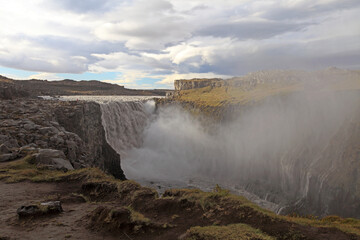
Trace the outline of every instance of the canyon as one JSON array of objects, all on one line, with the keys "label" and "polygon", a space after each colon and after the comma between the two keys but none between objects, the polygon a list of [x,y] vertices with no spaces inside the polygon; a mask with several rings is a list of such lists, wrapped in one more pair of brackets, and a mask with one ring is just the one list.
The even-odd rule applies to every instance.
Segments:
[{"label": "canyon", "polygon": [[[131,200],[121,195],[121,204],[134,204],[135,210],[145,213],[165,210],[146,208],[140,202],[159,193],[163,196],[150,201],[156,207],[164,196],[181,202],[190,191],[189,199],[193,198],[193,190],[181,190],[177,193],[173,188],[199,188],[210,192],[216,185],[221,195],[224,187],[233,193],[242,195],[261,206],[282,215],[295,213],[304,216],[317,216],[325,218],[329,215],[360,218],[359,192],[360,130],[360,72],[332,68],[311,73],[299,71],[262,71],[231,79],[199,79],[175,81],[175,91],[166,98],[148,96],[135,98],[123,97],[93,97],[73,96],[69,98],[59,98],[55,93],[51,99],[35,98],[25,90],[16,86],[0,88],[2,98],[0,106],[0,144],[2,165],[21,160],[29,155],[36,157],[45,150],[61,151],[74,169],[67,172],[85,171],[90,167],[96,167],[120,180],[132,179],[157,190],[140,187],[130,190]],[[115,201],[112,182],[106,177],[101,186],[91,190],[98,202],[109,200]],[[209,215],[215,223],[217,218],[209,211],[219,211],[210,207],[195,210]],[[95,211],[100,220],[112,211],[106,207]],[[107,225],[105,218],[98,223],[93,216],[92,229]],[[14,179],[12,175],[6,175],[10,170],[1,170],[0,179]],[[262,229],[273,237],[274,233],[261,226],[255,225],[248,218],[250,226]],[[327,239],[332,233],[323,238],[308,233],[304,239]],[[218,196],[214,207],[228,201]],[[37,176],[25,176],[19,179],[33,181]],[[133,232],[127,232],[137,239],[145,239]],[[131,214],[129,209],[117,209],[121,212]],[[94,196],[85,194],[84,185],[81,192],[85,197]],[[171,236],[185,232],[190,226]],[[225,215],[223,221],[221,225],[227,224]],[[86,180],[76,180],[86,185]],[[347,239],[339,234],[337,239]],[[177,212],[182,217],[189,218]]]}]

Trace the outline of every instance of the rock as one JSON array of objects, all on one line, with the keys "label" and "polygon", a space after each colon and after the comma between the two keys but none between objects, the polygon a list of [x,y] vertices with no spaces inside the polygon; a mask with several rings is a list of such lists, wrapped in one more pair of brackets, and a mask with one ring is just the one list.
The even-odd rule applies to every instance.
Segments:
[{"label": "rock", "polygon": [[181,80],[175,80],[174,84],[175,90],[176,91],[186,90],[190,89],[201,88],[209,86],[213,87],[216,86],[221,86],[225,84],[225,81],[221,79],[217,78],[212,78],[214,79],[201,79]]},{"label": "rock", "polygon": [[37,145],[33,144],[29,144],[29,145],[24,146],[19,149],[18,152],[19,157],[24,157],[30,154],[33,154],[38,152],[38,150]]},{"label": "rock", "polygon": [[9,153],[11,152],[7,146],[3,144],[1,144],[0,147],[0,154],[4,154]]},{"label": "rock", "polygon": [[46,207],[47,213],[51,214],[55,213],[59,213],[63,212],[62,206],[60,201],[53,201],[49,202],[45,202],[40,204],[42,206]]},{"label": "rock", "polygon": [[3,145],[7,146],[9,149],[14,148],[18,148],[19,146],[17,140],[12,138],[9,138],[7,141],[3,142]]},{"label": "rock", "polygon": [[0,162],[2,162],[9,161],[13,159],[13,154],[9,153],[7,154],[1,154],[0,157]]},{"label": "rock", "polygon": [[29,131],[37,129],[37,125],[36,125],[32,122],[28,123],[23,126],[24,129]]},{"label": "rock", "polygon": [[60,201],[51,201],[53,202],[49,202],[41,203],[39,207],[39,205],[35,205],[21,206],[21,207],[17,209],[17,213],[20,218],[28,217],[32,217],[44,215],[49,214],[57,214],[63,212],[62,206]]},{"label": "rock", "polygon": [[35,205],[30,205],[26,206],[21,206],[21,207],[17,209],[17,213],[19,217],[23,218],[24,217],[28,217],[41,215],[42,211],[40,210],[39,206]]},{"label": "rock", "polygon": [[37,153],[35,163],[42,165],[49,166],[55,169],[62,170],[74,170],[74,169],[70,162],[66,159],[65,155],[62,151],[50,149],[40,149],[38,155]]},{"label": "rock", "polygon": [[43,128],[39,128],[39,130],[38,130],[40,134],[44,135],[49,132],[54,132],[54,130],[52,130],[57,128],[47,127],[41,127]]},{"label": "rock", "polygon": [[[120,164],[120,155],[106,142],[105,131],[102,124],[102,113],[100,105],[94,102],[76,103],[78,102],[66,102],[56,108],[54,112],[56,120],[63,126],[66,131],[71,132],[71,134],[66,134],[69,136],[73,135],[72,139],[65,139],[67,140],[71,140],[77,143],[77,148],[75,149],[70,141],[67,147],[67,155],[70,160],[74,157],[74,150],[75,150],[77,160],[83,160],[87,165],[96,166],[111,174],[115,177],[122,180],[126,179]],[[81,140],[85,144],[82,146],[79,144]],[[84,157],[78,154],[80,153],[85,153]],[[86,149],[86,151],[78,151],[82,149]]]}]

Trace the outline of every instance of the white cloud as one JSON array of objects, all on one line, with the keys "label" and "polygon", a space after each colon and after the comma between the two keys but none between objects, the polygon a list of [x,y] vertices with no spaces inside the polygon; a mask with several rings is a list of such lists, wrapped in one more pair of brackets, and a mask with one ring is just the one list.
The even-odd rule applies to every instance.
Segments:
[{"label": "white cloud", "polygon": [[58,80],[62,80],[64,79],[60,77],[53,73],[40,73],[32,75],[31,75],[27,78],[30,79],[48,80],[53,81]]},{"label": "white cloud", "polygon": [[136,84],[141,78],[162,79],[159,83],[168,85],[176,77],[237,75],[256,70],[272,68],[314,68],[326,66],[330,64],[344,67],[357,65],[360,60],[360,1],[356,0],[215,0],[204,1],[200,0],[128,0],[124,1],[108,0],[86,0],[74,3],[69,0],[60,1],[54,0],[0,0],[0,66],[46,73],[119,72],[123,84]]}]

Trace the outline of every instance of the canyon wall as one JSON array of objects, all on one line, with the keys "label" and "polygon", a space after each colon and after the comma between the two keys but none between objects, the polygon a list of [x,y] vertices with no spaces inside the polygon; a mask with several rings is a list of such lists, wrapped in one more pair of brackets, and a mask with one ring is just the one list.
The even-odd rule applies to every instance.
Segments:
[{"label": "canyon wall", "polygon": [[55,112],[55,116],[60,125],[64,127],[67,131],[75,133],[84,141],[89,157],[85,162],[91,166],[97,166],[119,179],[126,179],[120,165],[120,156],[108,143],[105,136],[105,131],[102,122],[102,114],[100,104],[93,102],[64,102],[56,107]]},{"label": "canyon wall", "polygon": [[[174,85],[178,95],[166,102],[176,102],[197,115],[203,113],[213,119],[217,119],[220,124],[236,124],[229,127],[228,136],[213,142],[223,142],[228,140],[229,145],[225,145],[213,153],[210,148],[198,152],[196,161],[200,162],[199,169],[214,177],[219,174],[219,182],[226,176],[249,191],[267,200],[280,204],[279,212],[283,214],[292,213],[323,215],[334,214],[347,217],[360,217],[360,179],[359,175],[360,167],[360,72],[331,68],[322,71],[313,72],[295,71],[267,71],[252,73],[242,77],[226,80],[217,88],[194,91],[185,91],[191,89],[191,80],[181,80]],[[203,151],[209,151],[204,157],[211,160],[201,160]],[[223,154],[218,154],[223,148],[230,149]],[[225,99],[215,103],[212,99]],[[210,86],[212,81],[210,78],[206,86]],[[181,88],[181,83],[186,83],[185,88]],[[220,93],[227,97],[221,98]],[[243,129],[237,132],[243,125]],[[200,144],[199,149],[204,148]]]},{"label": "canyon wall", "polygon": [[175,91],[187,90],[191,89],[207,87],[207,86],[216,87],[222,86],[224,84],[224,80],[217,78],[213,78],[215,79],[201,79],[181,80],[176,80],[174,81],[174,85]]},{"label": "canyon wall", "polygon": [[70,102],[52,101],[24,98],[20,98],[15,100],[4,100],[0,101],[0,161],[8,161],[26,156],[27,152],[35,152],[41,149],[52,149],[62,151],[74,168],[91,167],[89,166],[98,167],[120,179],[126,179],[120,166],[120,156],[106,141],[105,133],[102,123],[100,104],[92,102]]}]

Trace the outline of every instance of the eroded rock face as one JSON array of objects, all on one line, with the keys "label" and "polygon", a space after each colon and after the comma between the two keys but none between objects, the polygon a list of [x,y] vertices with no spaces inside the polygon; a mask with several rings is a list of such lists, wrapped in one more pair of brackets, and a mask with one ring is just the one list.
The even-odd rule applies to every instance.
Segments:
[{"label": "eroded rock face", "polygon": [[93,166],[97,166],[103,169],[119,179],[126,179],[120,165],[120,156],[106,141],[104,128],[102,124],[100,104],[93,102],[64,102],[55,109],[55,116],[58,122],[67,130],[76,134],[82,139],[83,139],[87,149],[87,151],[92,158],[87,161]]},{"label": "eroded rock face", "polygon": [[221,79],[215,78],[213,79],[201,79],[181,80],[175,80],[174,84],[175,90],[176,91],[193,89],[197,88],[201,88],[209,86],[215,87],[219,87],[226,83],[225,82],[225,81]]},{"label": "eroded rock face", "polygon": [[[106,142],[105,135],[101,120],[101,112],[99,104],[87,102],[69,102],[51,101],[32,99],[20,99],[16,101],[10,100],[5,100],[0,102],[0,143],[1,149],[0,158],[3,162],[26,156],[37,152],[41,149],[48,149],[46,155],[50,154],[55,159],[69,160],[70,164],[60,163],[66,169],[87,167],[88,166],[96,166],[112,174],[116,177],[121,179],[125,178],[120,166],[120,157]],[[58,152],[54,150],[62,152],[63,156]]]}]

